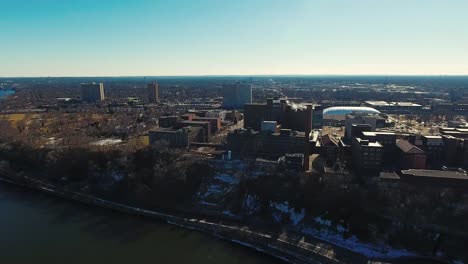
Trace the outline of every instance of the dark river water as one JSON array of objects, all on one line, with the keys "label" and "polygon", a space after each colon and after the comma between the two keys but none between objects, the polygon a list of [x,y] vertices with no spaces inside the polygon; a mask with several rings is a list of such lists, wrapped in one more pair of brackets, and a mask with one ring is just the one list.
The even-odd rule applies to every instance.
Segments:
[{"label": "dark river water", "polygon": [[0,183],[0,263],[110,263],[114,264],[121,263],[214,263],[233,264],[266,263],[279,264],[280,262],[273,258],[252,250],[223,241],[198,232],[177,227],[161,222],[123,214],[84,205],[60,199],[37,192]]}]

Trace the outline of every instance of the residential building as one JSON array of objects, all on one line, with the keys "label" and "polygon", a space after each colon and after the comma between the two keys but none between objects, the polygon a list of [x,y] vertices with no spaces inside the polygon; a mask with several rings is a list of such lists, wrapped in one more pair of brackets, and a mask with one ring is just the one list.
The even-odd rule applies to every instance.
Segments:
[{"label": "residential building", "polygon": [[242,109],[244,105],[248,103],[252,103],[252,89],[251,85],[247,84],[242,84],[239,82],[234,83],[236,84],[230,85],[225,85],[223,88],[223,108],[230,109]]},{"label": "residential building", "polygon": [[152,83],[147,84],[148,96],[148,98],[150,103],[155,103],[159,102],[159,87],[158,83],[154,82]]},{"label": "residential building", "polygon": [[104,84],[102,83],[82,83],[81,86],[81,99],[86,102],[97,102],[102,101],[105,99],[104,88]]}]

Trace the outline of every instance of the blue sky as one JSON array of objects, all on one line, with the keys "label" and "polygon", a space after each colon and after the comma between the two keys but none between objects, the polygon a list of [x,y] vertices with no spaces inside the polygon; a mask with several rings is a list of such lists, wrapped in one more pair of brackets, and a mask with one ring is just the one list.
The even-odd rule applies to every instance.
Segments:
[{"label": "blue sky", "polygon": [[431,75],[468,74],[468,1],[462,0],[165,0],[0,0],[0,76],[97,76],[202,75],[311,74],[426,74]]}]

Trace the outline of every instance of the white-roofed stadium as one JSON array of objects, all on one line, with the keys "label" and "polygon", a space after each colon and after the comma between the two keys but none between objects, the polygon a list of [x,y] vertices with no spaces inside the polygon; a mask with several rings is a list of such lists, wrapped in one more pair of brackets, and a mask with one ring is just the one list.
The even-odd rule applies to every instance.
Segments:
[{"label": "white-roofed stadium", "polygon": [[331,120],[329,119],[336,120],[343,120],[345,119],[347,114],[355,113],[368,114],[380,114],[381,112],[375,109],[370,107],[350,106],[338,106],[336,107],[332,107],[326,108],[323,112],[323,118],[326,119]]}]

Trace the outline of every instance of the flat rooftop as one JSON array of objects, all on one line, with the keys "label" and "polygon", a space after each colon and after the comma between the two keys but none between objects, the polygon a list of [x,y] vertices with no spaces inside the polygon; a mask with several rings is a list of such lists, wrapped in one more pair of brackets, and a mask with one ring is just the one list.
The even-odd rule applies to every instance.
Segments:
[{"label": "flat rooftop", "polygon": [[396,136],[397,135],[401,135],[401,134],[394,132],[388,132],[372,131],[365,131],[361,133],[365,136],[369,136],[386,135],[392,135]]},{"label": "flat rooftop", "polygon": [[442,136],[437,136],[429,135],[425,135],[427,136],[422,136],[428,139],[442,139]]},{"label": "flat rooftop", "polygon": [[394,172],[381,172],[379,176],[380,179],[389,180],[398,180],[401,178]]},{"label": "flat rooftop", "polygon": [[365,103],[373,106],[389,106],[390,104],[388,102],[384,101],[365,101]]},{"label": "flat rooftop", "polygon": [[175,133],[179,130],[177,130],[173,128],[158,127],[158,128],[151,129],[149,132],[151,133],[152,132],[164,132],[171,133]]},{"label": "flat rooftop", "polygon": [[420,107],[421,105],[415,103],[409,102],[396,102],[378,101],[365,101],[366,104],[377,107],[384,106],[396,106],[415,107]]},{"label": "flat rooftop", "polygon": [[421,105],[415,103],[409,102],[391,102],[390,105],[393,106],[401,106],[416,107],[421,107]]},{"label": "flat rooftop", "polygon": [[[359,138],[356,138],[356,139],[361,145],[361,146],[378,147],[383,147],[383,145],[382,145],[378,142],[377,141],[373,142]],[[368,144],[363,144],[365,142]]]},{"label": "flat rooftop", "polygon": [[441,178],[446,179],[467,180],[468,180],[468,175],[464,173],[457,171],[448,171],[436,170],[414,169],[410,169],[406,170],[404,170],[400,171],[404,174],[419,177]]}]

